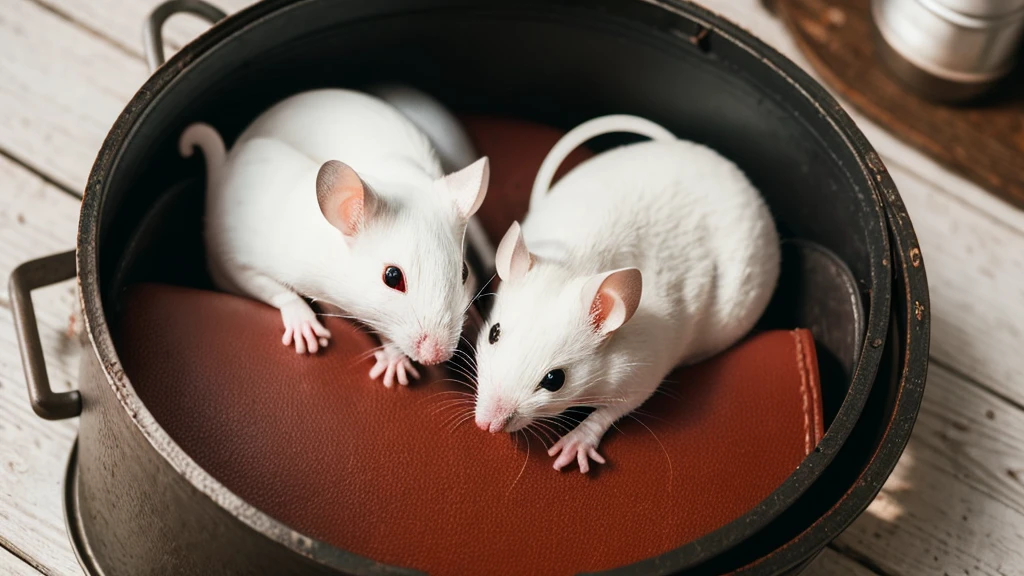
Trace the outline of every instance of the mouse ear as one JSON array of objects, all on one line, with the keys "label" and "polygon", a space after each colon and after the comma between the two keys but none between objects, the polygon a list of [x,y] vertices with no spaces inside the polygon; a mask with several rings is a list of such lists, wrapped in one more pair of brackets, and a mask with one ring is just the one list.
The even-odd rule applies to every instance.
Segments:
[{"label": "mouse ear", "polygon": [[330,160],[320,167],[316,181],[316,191],[320,208],[327,221],[347,236],[353,236],[358,233],[367,217],[373,213],[377,203],[376,198],[352,168],[338,160]]},{"label": "mouse ear", "polygon": [[498,276],[501,280],[506,282],[518,279],[524,276],[532,265],[533,258],[526,246],[519,223],[515,221],[510,227],[501,241],[496,252],[495,265]]},{"label": "mouse ear", "polygon": [[477,212],[484,200],[488,188],[490,172],[489,165],[489,159],[485,156],[463,169],[443,177],[440,181],[443,187],[454,203],[458,214],[464,219],[468,219]]},{"label": "mouse ear", "polygon": [[637,309],[641,299],[642,289],[642,275],[638,268],[624,268],[592,276],[585,284],[582,293],[584,306],[588,307],[592,328],[601,335],[607,335],[619,328],[631,318]]}]

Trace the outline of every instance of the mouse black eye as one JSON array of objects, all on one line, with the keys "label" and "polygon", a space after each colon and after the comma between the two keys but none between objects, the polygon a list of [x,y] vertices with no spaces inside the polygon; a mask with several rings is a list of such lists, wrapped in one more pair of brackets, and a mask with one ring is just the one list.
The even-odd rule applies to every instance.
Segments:
[{"label": "mouse black eye", "polygon": [[495,344],[499,340],[501,331],[500,328],[500,323],[496,323],[491,327],[488,338],[491,345]]},{"label": "mouse black eye", "polygon": [[465,284],[468,278],[469,272],[467,264],[464,261],[462,269],[462,283]]},{"label": "mouse black eye", "polygon": [[564,371],[560,369],[556,369],[549,372],[544,376],[539,384],[539,387],[552,392],[559,390],[564,384],[565,376]]},{"label": "mouse black eye", "polygon": [[403,293],[406,292],[406,286],[404,276],[401,270],[394,266],[387,266],[384,271],[383,276],[383,281],[388,287]]}]

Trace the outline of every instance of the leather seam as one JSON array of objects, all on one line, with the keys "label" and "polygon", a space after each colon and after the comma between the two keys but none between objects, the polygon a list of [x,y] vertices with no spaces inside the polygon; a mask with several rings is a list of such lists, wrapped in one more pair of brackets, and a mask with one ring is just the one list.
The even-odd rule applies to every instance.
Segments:
[{"label": "leather seam", "polygon": [[[817,386],[812,383],[808,383],[811,393],[811,397],[813,416],[813,438],[815,446],[820,441],[824,428],[822,412],[823,408],[819,399],[820,385],[820,373],[817,378],[818,382]],[[814,374],[813,370],[817,371],[817,366],[811,366],[809,358],[805,357],[803,368],[810,374]],[[821,423],[820,427],[822,432],[819,432],[819,423]]]},{"label": "leather seam", "polygon": [[791,331],[795,344],[796,365],[800,376],[800,391],[802,399],[802,403],[804,422],[805,456],[810,454],[812,448],[811,443],[811,421],[812,419],[810,401],[808,391],[808,377],[805,362],[803,344],[798,331]]}]

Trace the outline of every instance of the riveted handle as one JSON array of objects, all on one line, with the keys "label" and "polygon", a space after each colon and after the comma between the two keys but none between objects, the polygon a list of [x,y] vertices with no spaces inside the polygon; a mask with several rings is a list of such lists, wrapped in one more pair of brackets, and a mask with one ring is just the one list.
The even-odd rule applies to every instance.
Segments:
[{"label": "riveted handle", "polygon": [[168,0],[155,8],[150,14],[146,20],[143,31],[143,47],[150,72],[154,71],[165,62],[162,35],[162,28],[165,21],[171,16],[178,13],[190,13],[205,19],[212,24],[226,17],[225,13],[216,7],[201,0]]},{"label": "riveted handle", "polygon": [[47,420],[58,420],[78,416],[83,408],[79,391],[55,392],[51,389],[47,373],[31,294],[32,290],[74,278],[76,274],[76,251],[72,250],[20,264],[12,273],[9,282],[9,294],[16,332],[32,408],[37,415]]}]

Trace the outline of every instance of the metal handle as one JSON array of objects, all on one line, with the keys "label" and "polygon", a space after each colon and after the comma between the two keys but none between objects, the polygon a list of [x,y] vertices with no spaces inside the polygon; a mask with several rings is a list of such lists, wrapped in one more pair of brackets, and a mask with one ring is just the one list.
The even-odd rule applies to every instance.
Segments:
[{"label": "metal handle", "polygon": [[155,8],[148,17],[145,23],[143,31],[143,47],[150,72],[154,71],[165,62],[162,37],[162,26],[169,17],[177,13],[192,13],[208,21],[213,24],[227,16],[223,11],[201,0],[168,0]]},{"label": "metal handle", "polygon": [[74,417],[81,413],[82,405],[80,393],[75,391],[57,393],[51,389],[47,373],[31,294],[32,290],[74,278],[76,274],[76,252],[72,250],[20,264],[12,273],[9,282],[9,293],[14,322],[32,408],[37,415],[47,420],[56,420]]}]

